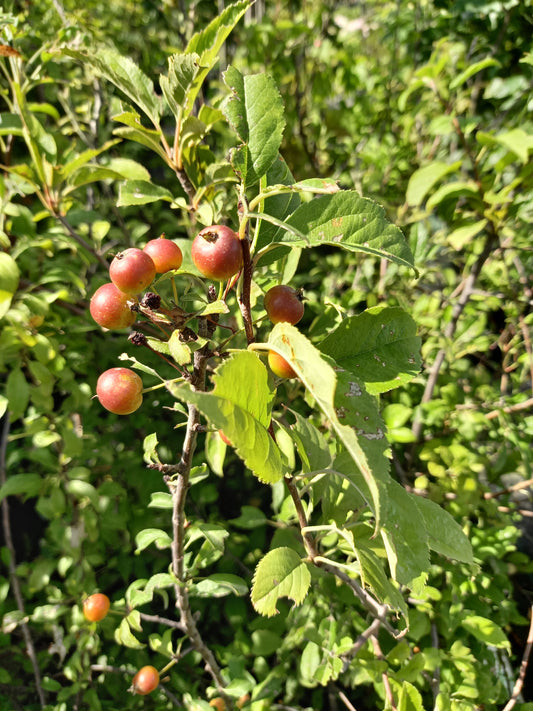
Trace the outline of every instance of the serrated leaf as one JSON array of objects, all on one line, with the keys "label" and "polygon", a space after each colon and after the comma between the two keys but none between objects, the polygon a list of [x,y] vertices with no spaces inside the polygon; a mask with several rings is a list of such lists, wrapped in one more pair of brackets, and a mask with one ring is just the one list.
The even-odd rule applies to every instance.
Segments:
[{"label": "serrated leaf", "polygon": [[189,113],[192,108],[187,100],[187,93],[192,85],[195,78],[200,69],[198,62],[199,58],[197,54],[193,52],[187,53],[178,53],[171,55],[168,59],[168,76],[162,75],[159,79],[162,91],[168,104],[178,123],[181,122],[182,115]]},{"label": "serrated leaf", "polygon": [[379,471],[376,477],[370,468],[363,450],[353,429],[343,424],[337,414],[334,402],[337,383],[336,374],[329,360],[323,356],[297,328],[287,323],[277,323],[269,335],[269,345],[287,361],[315,400],[361,474],[366,484],[366,492],[369,497],[367,502],[373,509],[376,521],[376,529],[379,525],[381,513],[381,498],[382,494],[379,483]]},{"label": "serrated leaf", "polygon": [[144,438],[143,445],[143,459],[145,463],[150,464],[154,463],[159,464],[160,462],[159,457],[157,452],[158,440],[157,433],[152,433]]},{"label": "serrated leaf", "polygon": [[196,98],[205,79],[218,60],[218,53],[227,38],[251,4],[249,0],[242,0],[229,5],[202,30],[191,37],[186,49],[186,54],[198,54],[198,70],[186,93],[186,104],[188,114],[192,109]]},{"label": "serrated leaf", "polygon": [[391,577],[399,583],[407,585],[414,579],[428,571],[430,566],[428,537],[424,520],[415,503],[412,496],[396,481],[390,480],[387,487],[387,509],[381,532],[388,558],[391,571]]},{"label": "serrated leaf", "polygon": [[300,604],[306,597],[311,581],[311,576],[307,565],[293,549],[286,547],[281,547],[268,552],[260,561],[255,570],[251,597],[252,603],[257,612],[265,616],[272,616],[278,614],[277,601],[282,597],[287,597],[293,600],[296,605]]},{"label": "serrated leaf", "polygon": [[327,469],[331,465],[332,459],[326,438],[312,422],[295,411],[291,411],[295,419],[295,423],[291,426],[289,431],[295,442],[297,447],[298,453],[302,461],[304,468],[308,471]]},{"label": "serrated leaf", "polygon": [[478,615],[470,615],[461,621],[461,626],[471,633],[477,639],[488,645],[499,648],[510,648],[510,643],[502,628],[489,619]]},{"label": "serrated leaf", "polygon": [[425,197],[432,189],[435,184],[448,174],[458,171],[461,165],[460,161],[450,164],[438,161],[434,162],[415,171],[410,177],[406,193],[406,201],[410,206],[417,207],[421,205]]},{"label": "serrated leaf", "polygon": [[[264,200],[263,212],[281,221],[294,212],[301,203],[300,195],[296,192],[290,192],[269,197]],[[278,185],[292,185],[296,181],[282,156],[278,155],[276,159],[270,167],[264,180],[267,186]],[[278,228],[274,225],[265,221],[259,221],[256,230],[257,252],[270,243]],[[275,256],[268,252],[265,258],[260,259],[262,264],[268,264]],[[288,247],[281,246],[273,251],[284,253],[290,251]]]},{"label": "serrated leaf", "polygon": [[323,195],[301,205],[286,221],[287,226],[294,228],[305,237],[297,236],[289,230],[280,229],[274,236],[272,242],[277,243],[297,245],[301,247],[310,247],[327,244],[351,251],[361,252],[381,258],[415,269],[413,256],[404,235],[398,227],[389,221],[383,208],[371,199],[361,197],[354,191],[345,190],[331,195]]},{"label": "serrated leaf", "polygon": [[92,67],[102,76],[112,83],[139,107],[150,119],[154,125],[158,126],[161,112],[160,99],[155,93],[153,83],[149,77],[130,59],[109,48],[101,47],[94,53],[87,53],[67,48],[62,50],[63,54],[79,60],[83,63]]},{"label": "serrated leaf", "polygon": [[322,352],[331,356],[339,366],[353,373],[366,384],[368,392],[376,394],[398,387],[410,381],[420,371],[420,338],[416,335],[417,327],[411,316],[399,307],[376,306],[367,310],[360,314],[346,319],[322,341],[320,347]]},{"label": "serrated leaf", "polygon": [[370,547],[363,547],[359,538],[356,542],[356,554],[360,567],[361,577],[365,585],[368,585],[380,601],[388,605],[394,610],[400,612],[407,620],[408,614],[407,604],[399,590],[389,579],[383,567],[383,561],[372,551]]},{"label": "serrated leaf", "polygon": [[141,205],[150,203],[161,200],[172,202],[173,197],[169,190],[148,181],[140,180],[130,180],[120,184],[117,205],[119,207],[134,205]]},{"label": "serrated leaf", "polygon": [[214,574],[189,587],[189,594],[196,597],[215,598],[223,597],[230,595],[242,596],[248,594],[248,586],[245,580],[235,575],[227,573]]},{"label": "serrated leaf", "polygon": [[411,495],[415,504],[422,515],[428,535],[429,546],[432,550],[449,558],[470,564],[474,563],[472,548],[470,542],[461,527],[448,512],[432,500],[422,497]]},{"label": "serrated leaf", "polygon": [[170,548],[172,543],[170,536],[165,531],[158,529],[143,529],[135,536],[136,548],[136,554],[138,554],[153,543],[154,543],[158,549]]},{"label": "serrated leaf", "polygon": [[24,499],[36,496],[41,492],[44,480],[40,475],[31,473],[23,473],[10,476],[0,488],[0,501],[8,496],[15,495],[21,495]]},{"label": "serrated leaf", "polygon": [[265,74],[243,76],[236,68],[230,66],[225,75],[225,81],[233,93],[224,106],[226,117],[243,143],[233,154],[231,163],[246,185],[253,185],[265,174],[277,158],[285,124],[283,102],[273,79]]},{"label": "serrated leaf", "polygon": [[195,404],[214,427],[222,430],[246,465],[261,481],[272,483],[280,479],[286,473],[280,450],[268,431],[274,394],[269,382],[267,369],[255,353],[247,352],[238,352],[226,360],[219,366],[213,379],[215,386],[213,391],[208,393],[194,391],[186,384],[168,386],[170,391],[178,398]]}]

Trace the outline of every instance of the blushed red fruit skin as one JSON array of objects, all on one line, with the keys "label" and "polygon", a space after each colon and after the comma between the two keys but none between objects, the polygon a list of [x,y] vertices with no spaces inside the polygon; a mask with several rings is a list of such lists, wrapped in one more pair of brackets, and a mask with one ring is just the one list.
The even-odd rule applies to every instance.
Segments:
[{"label": "blushed red fruit skin", "polygon": [[274,374],[282,378],[293,378],[298,377],[296,373],[287,361],[275,351],[269,349],[268,358],[268,364]]},{"label": "blushed red fruit skin", "polygon": [[218,431],[218,433],[223,442],[228,446],[232,446],[232,444],[231,442],[220,428]]},{"label": "blushed red fruit skin", "polygon": [[122,415],[127,415],[137,410],[142,404],[142,394],[143,384],[139,375],[130,369],[126,368],[118,367],[109,369],[100,375],[97,382],[96,391],[97,396],[102,406],[109,411],[115,414]]},{"label": "blushed red fruit skin", "polygon": [[290,286],[284,285],[278,285],[271,288],[264,296],[264,306],[271,322],[275,324],[279,322],[287,322],[294,325],[300,321],[304,313],[304,305],[299,296],[298,292]]},{"label": "blushed red fruit skin", "polygon": [[122,291],[128,294],[136,294],[142,292],[149,286],[156,276],[156,267],[150,255],[140,249],[134,248],[129,248],[115,256],[111,263],[109,270],[109,274],[112,282]]},{"label": "blushed red fruit skin", "polygon": [[95,593],[86,598],[83,603],[83,614],[88,621],[100,621],[106,617],[110,607],[110,600],[104,593]]},{"label": "blushed red fruit skin", "polygon": [[237,233],[223,225],[215,225],[201,230],[194,239],[191,248],[191,255],[193,262],[198,270],[203,276],[216,281],[222,281],[236,274],[242,268],[243,260],[241,243]]},{"label": "blushed red fruit skin", "polygon": [[165,273],[172,270],[180,268],[183,260],[183,255],[179,246],[172,241],[163,237],[160,237],[149,241],[142,250],[151,257],[155,265],[157,273]]},{"label": "blushed red fruit skin", "polygon": [[111,281],[99,287],[92,296],[90,303],[90,312],[92,317],[98,325],[104,328],[111,329],[123,329],[132,325],[136,319],[136,315],[131,309],[127,302],[137,301],[132,296],[118,289]]},{"label": "blushed red fruit skin", "polygon": [[152,692],[158,687],[160,678],[158,670],[154,667],[149,665],[141,668],[135,675],[132,682],[132,687],[135,694],[142,695],[146,695]]}]

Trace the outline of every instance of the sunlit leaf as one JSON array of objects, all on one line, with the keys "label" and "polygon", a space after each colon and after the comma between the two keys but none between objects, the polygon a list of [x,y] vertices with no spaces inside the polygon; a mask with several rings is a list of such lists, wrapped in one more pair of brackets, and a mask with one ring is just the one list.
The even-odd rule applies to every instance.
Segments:
[{"label": "sunlit leaf", "polygon": [[287,597],[291,599],[298,605],[305,599],[311,582],[311,576],[307,565],[293,549],[286,547],[281,547],[270,551],[260,561],[255,570],[251,597],[254,608],[261,614],[267,616],[272,616],[278,613],[276,602],[282,597]]}]

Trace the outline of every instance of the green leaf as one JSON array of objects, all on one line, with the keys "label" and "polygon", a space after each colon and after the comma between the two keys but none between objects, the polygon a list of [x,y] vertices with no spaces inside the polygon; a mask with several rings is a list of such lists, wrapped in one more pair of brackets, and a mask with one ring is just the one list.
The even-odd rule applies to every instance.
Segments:
[{"label": "green leaf", "polygon": [[406,193],[406,201],[410,206],[417,207],[421,205],[425,197],[432,189],[435,184],[448,174],[458,171],[461,165],[460,161],[451,164],[435,161],[415,171],[410,177]]},{"label": "green leaf", "polygon": [[205,28],[191,37],[186,49],[186,54],[198,54],[198,70],[193,81],[187,91],[186,104],[189,114],[194,104],[195,100],[205,79],[218,60],[218,53],[227,38],[251,4],[250,0],[242,0],[228,6]]},{"label": "green leaf", "polygon": [[489,57],[475,63],[468,67],[451,81],[448,89],[453,90],[459,87],[474,75],[489,67],[499,67],[500,63],[493,58]]},{"label": "green leaf", "polygon": [[133,634],[127,616],[121,622],[118,628],[115,629],[114,636],[116,642],[131,649],[142,649],[145,645],[138,641]]},{"label": "green leaf", "polygon": [[291,426],[289,431],[296,444],[298,453],[302,461],[303,468],[308,471],[321,470],[326,469],[332,464],[332,455],[329,449],[328,443],[326,438],[318,428],[311,422],[309,418],[304,417],[295,411],[291,410],[292,414],[295,418],[295,423]]},{"label": "green leaf", "polygon": [[135,536],[136,548],[136,554],[139,554],[143,550],[153,543],[154,543],[158,549],[170,548],[172,543],[170,536],[165,531],[158,529],[143,529]]},{"label": "green leaf", "polygon": [[273,239],[273,243],[291,244],[303,247],[311,247],[325,244],[335,246],[351,251],[361,252],[381,258],[385,258],[398,264],[415,269],[413,256],[401,230],[389,221],[383,208],[372,200],[360,197],[356,192],[346,190],[330,195],[319,196],[300,206],[286,221],[287,226],[294,228],[305,237],[297,236],[289,230],[278,230]]},{"label": "green leaf", "polygon": [[369,586],[380,601],[389,605],[392,609],[401,613],[406,619],[408,615],[407,605],[399,590],[389,579],[384,569],[382,560],[373,551],[370,547],[363,546],[359,537],[356,541],[356,554],[360,567],[361,578],[365,585]]},{"label": "green leaf", "polygon": [[417,688],[407,681],[403,681],[401,687],[398,699],[398,703],[397,707],[398,711],[424,711],[423,701],[420,693]]},{"label": "green leaf", "polygon": [[187,93],[193,84],[195,78],[200,70],[197,53],[178,53],[171,55],[168,59],[168,76],[162,75],[159,79],[164,96],[169,106],[177,121],[181,122],[182,115],[187,115],[192,109],[190,102],[191,97],[187,98]]},{"label": "green leaf", "polygon": [[401,584],[409,585],[411,581],[423,573],[428,571],[430,566],[428,537],[425,526],[425,522],[410,494],[396,481],[390,480],[387,487],[388,505],[381,532],[390,566],[392,578]]},{"label": "green leaf", "polygon": [[11,113],[0,113],[0,135],[16,135],[23,136],[23,125],[22,120],[19,114]]},{"label": "green leaf", "polygon": [[429,546],[432,550],[449,558],[470,564],[474,563],[472,548],[470,542],[460,526],[448,512],[436,503],[429,499],[415,495],[411,495],[423,518],[428,535]]},{"label": "green leaf", "polygon": [[120,185],[117,206],[121,207],[133,205],[141,205],[151,203],[160,200],[165,200],[172,203],[173,197],[169,190],[161,186],[156,185],[148,181],[140,180],[132,180],[124,182]]},{"label": "green leaf", "polygon": [[272,616],[277,614],[277,601],[282,597],[287,597],[293,600],[296,605],[300,604],[306,597],[311,581],[311,576],[307,565],[293,549],[286,547],[280,547],[269,552],[260,560],[255,570],[251,597],[252,603],[257,612],[265,616]]},{"label": "green leaf", "polygon": [[285,124],[283,102],[273,79],[265,74],[242,76],[236,68],[230,66],[225,75],[225,81],[231,90],[232,95],[225,105],[225,113],[230,123],[241,140],[244,144],[232,152],[232,163],[235,170],[240,175],[245,185],[253,185],[267,172],[277,158]]},{"label": "green leaf", "polygon": [[197,597],[216,598],[222,597],[230,595],[242,596],[248,594],[248,586],[245,580],[235,575],[226,573],[222,574],[214,574],[189,587],[189,594]]},{"label": "green leaf", "polygon": [[488,221],[483,219],[471,224],[465,225],[454,230],[447,235],[447,241],[453,249],[460,251],[477,235],[484,229]]},{"label": "green leaf", "polygon": [[504,147],[516,155],[522,163],[527,164],[529,161],[529,153],[533,151],[533,135],[525,131],[521,128],[517,128],[511,130],[493,135],[481,131],[476,134],[476,139],[483,145],[499,145]]},{"label": "green leaf", "polygon": [[493,647],[510,649],[510,642],[502,629],[490,619],[476,615],[470,615],[461,621],[461,625],[477,639],[482,642]]},{"label": "green leaf", "polygon": [[[301,203],[300,195],[296,192],[290,192],[272,196],[265,199],[262,212],[282,221],[295,211]],[[276,159],[270,167],[262,181],[268,186],[277,185],[292,185],[296,181],[282,156],[278,155]],[[255,238],[257,242],[256,252],[272,242],[273,237],[277,230],[276,226],[266,221],[258,221]],[[262,257],[261,264],[266,264],[277,258],[272,252],[284,254],[288,252],[290,248],[281,246],[267,253],[266,258]]]},{"label": "green leaf", "polygon": [[427,200],[426,207],[429,212],[446,200],[464,198],[479,199],[480,195],[479,186],[473,181],[455,181],[445,184],[438,188]]},{"label": "green leaf", "polygon": [[60,174],[64,180],[66,179],[88,163],[93,159],[113,146],[120,142],[118,139],[106,141],[99,148],[93,149],[88,149],[78,154],[73,158],[62,165],[60,169]]},{"label": "green leaf", "polygon": [[320,345],[321,351],[333,358],[338,365],[352,373],[366,384],[367,390],[372,394],[382,393],[407,383],[419,372],[421,364],[420,355],[420,338],[416,335],[417,327],[411,316],[399,307],[376,306],[356,315],[343,320],[338,327],[327,336]]},{"label": "green leaf", "polygon": [[378,528],[381,514],[381,494],[378,480],[370,468],[363,450],[360,445],[356,434],[351,427],[343,424],[337,414],[334,402],[337,380],[334,369],[330,363],[297,328],[287,323],[277,323],[269,335],[269,346],[280,354],[290,365],[324,414],[364,479],[370,498],[367,503],[372,506]]},{"label": "green leaf", "polygon": [[281,479],[285,473],[285,468],[279,448],[268,432],[274,395],[269,380],[267,369],[255,353],[247,352],[239,352],[234,354],[219,366],[213,379],[215,386],[212,392],[206,393],[192,390],[187,384],[168,384],[168,388],[175,397],[195,404],[216,429],[221,429],[232,443],[236,452],[243,460],[246,465],[261,481],[272,483]]},{"label": "green leaf", "polygon": [[40,475],[31,473],[23,473],[10,476],[0,488],[0,501],[8,496],[15,495],[22,495],[24,499],[37,496],[40,492],[43,486],[44,480]]},{"label": "green leaf", "polygon": [[23,416],[29,401],[30,393],[29,385],[21,369],[16,367],[8,375],[6,383],[5,394],[9,402],[9,409],[12,420],[15,420]]},{"label": "green leaf", "polygon": [[161,113],[161,104],[160,99],[155,93],[153,82],[130,58],[121,55],[114,50],[100,46],[97,52],[89,54],[68,48],[62,50],[63,54],[79,60],[85,65],[89,65],[99,74],[112,83],[146,114],[155,126],[159,126],[159,121]]},{"label": "green leaf", "polygon": [[17,265],[14,259],[8,254],[4,252],[0,252],[0,319],[5,315],[10,308],[13,296],[18,288],[20,273]]},{"label": "green leaf", "polygon": [[267,521],[268,521],[266,515],[259,509],[253,506],[245,505],[241,507],[241,512],[239,517],[230,520],[231,524],[237,527],[245,529],[252,529],[266,525]]},{"label": "green leaf", "polygon": [[151,495],[151,499],[148,505],[149,508],[155,508],[169,510],[173,509],[173,503],[172,494],[165,492],[153,492]]}]

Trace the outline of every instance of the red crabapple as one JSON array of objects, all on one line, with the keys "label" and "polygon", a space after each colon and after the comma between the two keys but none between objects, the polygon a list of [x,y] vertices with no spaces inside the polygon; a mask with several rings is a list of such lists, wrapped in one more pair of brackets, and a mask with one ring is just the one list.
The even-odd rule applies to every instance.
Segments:
[{"label": "red crabapple", "polygon": [[100,593],[95,593],[87,597],[83,602],[83,613],[85,618],[89,621],[101,621],[107,614],[110,607],[110,601],[106,594]]},{"label": "red crabapple", "polygon": [[143,667],[137,672],[132,681],[132,687],[133,693],[140,695],[146,695],[152,692],[158,687],[160,678],[158,670],[152,666],[148,665]]},{"label": "red crabapple", "polygon": [[172,241],[162,236],[151,240],[144,246],[143,251],[151,257],[155,265],[157,273],[163,273],[180,268],[183,260],[183,255],[179,246]]},{"label": "red crabapple", "polygon": [[151,283],[154,279],[156,274],[156,267],[150,255],[140,249],[134,248],[129,248],[115,256],[111,263],[109,270],[109,274],[112,282],[122,291],[129,294],[136,294],[145,290]]},{"label": "red crabapple", "polygon": [[203,276],[213,280],[222,281],[236,274],[242,268],[243,260],[241,242],[237,233],[223,225],[215,225],[201,230],[194,239],[191,248],[191,257],[197,269]]},{"label": "red crabapple", "polygon": [[123,329],[132,325],[136,319],[136,313],[130,309],[130,304],[136,302],[136,298],[124,292],[117,288],[111,281],[99,287],[92,296],[90,303],[90,313],[95,322],[104,328],[111,329]]},{"label": "red crabapple", "polygon": [[116,367],[107,370],[100,375],[97,382],[96,390],[96,394],[102,406],[109,411],[115,414],[122,415],[127,415],[133,413],[141,406],[143,398],[142,394],[143,384],[139,375],[130,369],[122,367]]},{"label": "red crabapple", "polygon": [[292,378],[297,377],[296,373],[287,361],[275,351],[269,349],[268,358],[268,363],[273,373],[279,377],[284,378]]},{"label": "red crabapple", "polygon": [[287,285],[278,285],[271,288],[264,296],[264,307],[271,322],[275,324],[279,322],[287,322],[294,325],[300,321],[304,313],[304,307],[300,292]]}]

